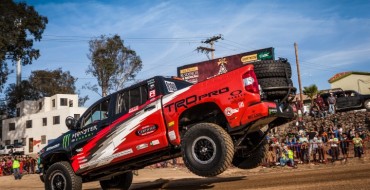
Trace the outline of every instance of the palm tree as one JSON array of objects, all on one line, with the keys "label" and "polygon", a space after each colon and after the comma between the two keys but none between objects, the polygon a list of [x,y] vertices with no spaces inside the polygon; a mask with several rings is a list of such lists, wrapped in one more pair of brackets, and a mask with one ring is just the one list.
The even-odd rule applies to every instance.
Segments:
[{"label": "palm tree", "polygon": [[303,92],[303,94],[308,96],[311,100],[311,106],[313,106],[313,102],[314,98],[318,93],[318,87],[314,84],[311,85],[307,87],[304,87]]}]

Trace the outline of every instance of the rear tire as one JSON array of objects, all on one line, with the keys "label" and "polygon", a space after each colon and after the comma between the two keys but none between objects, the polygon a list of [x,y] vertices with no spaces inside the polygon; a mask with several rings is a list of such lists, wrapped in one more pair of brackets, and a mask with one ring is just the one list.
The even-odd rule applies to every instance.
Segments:
[{"label": "rear tire", "polygon": [[76,175],[73,170],[71,166],[68,162],[64,161],[60,162],[57,162],[50,166],[51,167],[47,170],[46,175],[44,178],[45,182],[45,189],[56,190],[81,190],[82,188],[82,181],[81,177]]},{"label": "rear tire", "polygon": [[[261,131],[250,134],[249,140],[250,138],[250,144],[248,145],[246,141],[242,142],[241,146],[246,146],[248,147],[243,150],[238,150],[235,154],[233,158],[232,164],[236,167],[240,168],[241,169],[250,169],[258,167],[261,162],[262,162],[266,155],[267,144],[267,140],[266,139],[261,139],[263,135]],[[258,148],[246,155],[243,155],[243,151],[248,152],[258,145],[258,143],[262,140],[262,142]]]},{"label": "rear tire", "polygon": [[234,146],[231,138],[229,134],[222,128],[218,125],[211,123],[198,123],[190,128],[185,134],[182,140],[182,155],[185,164],[190,171],[197,175],[207,177],[211,177],[215,176],[224,172],[231,163],[234,152]]},{"label": "rear tire", "polygon": [[[264,78],[258,79],[258,81],[262,89],[272,87],[293,87],[293,83],[291,79],[283,78],[284,77],[280,77],[278,78]],[[288,94],[289,90],[288,88],[286,89],[268,90],[264,90],[264,92],[266,95],[268,99],[276,99],[283,98]]]},{"label": "rear tire", "polygon": [[113,177],[109,180],[104,180],[100,181],[100,184],[103,190],[114,190],[112,189],[121,190],[128,190],[130,187],[132,183],[133,179],[133,175],[132,171],[130,171],[123,174],[116,176]]},{"label": "rear tire", "polygon": [[290,63],[286,61],[276,60],[266,60],[255,63],[254,64],[254,71],[258,79],[261,78],[280,77],[286,77],[291,78],[292,74]]}]

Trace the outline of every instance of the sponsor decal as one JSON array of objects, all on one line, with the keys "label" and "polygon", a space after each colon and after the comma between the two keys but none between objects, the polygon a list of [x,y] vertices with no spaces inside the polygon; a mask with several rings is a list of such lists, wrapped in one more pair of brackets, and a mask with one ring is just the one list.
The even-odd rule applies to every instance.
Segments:
[{"label": "sponsor decal", "polygon": [[191,96],[185,98],[173,103],[171,103],[163,107],[169,112],[173,111],[177,112],[179,108],[184,107],[184,108],[188,108],[188,106],[192,104],[196,104],[197,102],[202,100],[206,98],[217,96],[225,93],[229,91],[229,89],[228,87],[224,87],[224,88],[203,94],[199,96],[195,95],[191,95]]},{"label": "sponsor decal", "polygon": [[224,111],[224,112],[226,116],[230,116],[234,114],[235,113],[239,112],[239,111],[238,107],[237,109],[232,109],[234,108],[227,107]]},{"label": "sponsor decal", "polygon": [[175,131],[171,131],[168,133],[170,140],[175,140],[176,138],[176,136]]},{"label": "sponsor decal", "polygon": [[147,81],[147,83],[149,86],[155,83],[155,80],[153,79],[151,79]]},{"label": "sponsor decal", "polygon": [[138,110],[138,106],[134,106],[136,107],[133,107],[129,109],[129,113],[131,113]]},{"label": "sponsor decal", "polygon": [[155,132],[158,128],[156,125],[149,125],[141,127],[136,131],[136,133],[138,136],[143,136],[151,134]]},{"label": "sponsor decal", "polygon": [[144,144],[137,145],[136,148],[138,150],[144,149],[148,147],[148,144],[146,143],[142,143]]},{"label": "sponsor decal", "polygon": [[243,108],[244,106],[244,102],[238,102],[238,104],[239,108]]},{"label": "sponsor decal", "polygon": [[253,54],[251,55],[243,56],[241,59],[241,61],[243,64],[256,61],[257,59],[257,54]]},{"label": "sponsor decal", "polygon": [[78,148],[80,149],[76,149],[76,153],[77,151],[78,153],[83,151],[83,148]]},{"label": "sponsor decal", "polygon": [[130,149],[125,150],[115,154],[113,154],[110,156],[100,159],[95,160],[87,163],[83,164],[80,165],[81,169],[87,167],[97,164],[105,163],[109,163],[112,160],[119,157],[131,154],[133,153],[133,151],[130,147]]},{"label": "sponsor decal", "polygon": [[166,81],[164,81],[167,88],[168,92],[173,92],[177,91],[177,88],[174,82]]},{"label": "sponsor decal", "polygon": [[156,91],[155,90],[151,90],[150,92],[149,90],[149,98],[154,98],[156,95]]},{"label": "sponsor decal", "polygon": [[48,151],[59,147],[60,146],[59,142],[58,144],[56,144],[47,148],[46,151]]},{"label": "sponsor decal", "polygon": [[269,108],[269,115],[272,115],[277,114],[277,109],[275,108]]},{"label": "sponsor decal", "polygon": [[258,118],[264,116],[260,113],[255,113],[257,114],[252,114],[248,116],[248,119],[253,119]]},{"label": "sponsor decal", "polygon": [[151,90],[155,89],[155,85],[154,84],[150,84],[149,87],[150,91]]},{"label": "sponsor decal", "polygon": [[228,99],[228,100],[234,103],[238,102],[243,100],[243,99],[246,94],[247,93],[243,93],[242,90],[236,90],[230,93],[231,98],[230,96]]},{"label": "sponsor decal", "polygon": [[62,147],[65,148],[69,147],[71,140],[71,134],[68,134],[64,136],[63,139],[62,143]]},{"label": "sponsor decal", "polygon": [[76,140],[81,140],[86,138],[90,136],[91,136],[94,131],[97,131],[97,126],[94,126],[87,128],[77,132],[73,134],[72,135],[73,143]]},{"label": "sponsor decal", "polygon": [[152,146],[154,146],[160,144],[159,140],[157,139],[150,142],[151,147]]},{"label": "sponsor decal", "polygon": [[172,121],[168,123],[168,127],[170,127],[174,126],[175,122],[173,121]]}]

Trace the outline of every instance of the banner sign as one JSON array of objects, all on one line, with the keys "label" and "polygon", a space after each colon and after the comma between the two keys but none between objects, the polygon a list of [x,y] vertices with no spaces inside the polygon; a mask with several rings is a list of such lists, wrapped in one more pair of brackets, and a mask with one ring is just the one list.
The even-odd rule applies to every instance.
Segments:
[{"label": "banner sign", "polygon": [[195,84],[196,83],[203,81],[207,79],[227,72],[238,68],[243,66],[247,64],[254,63],[264,60],[274,60],[274,48],[270,47],[271,48],[267,48],[243,53],[229,56],[221,58],[196,63],[182,66],[177,68],[177,75],[184,80]]}]

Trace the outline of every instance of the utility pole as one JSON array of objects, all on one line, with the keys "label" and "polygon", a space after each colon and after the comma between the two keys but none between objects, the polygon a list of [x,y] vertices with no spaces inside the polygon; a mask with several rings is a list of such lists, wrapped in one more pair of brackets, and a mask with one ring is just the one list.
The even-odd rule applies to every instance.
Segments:
[{"label": "utility pole", "polygon": [[20,58],[17,59],[16,72],[16,86],[19,86],[21,82],[21,62]]},{"label": "utility pole", "polygon": [[210,44],[210,47],[206,47],[200,46],[195,49],[198,51],[199,53],[199,51],[203,53],[204,52],[206,52],[207,57],[209,58],[208,55],[209,52],[211,52],[211,59],[214,59],[214,53],[215,49],[214,46],[214,42],[216,42],[220,39],[223,39],[222,35],[220,33],[219,35],[211,37],[201,42],[203,43]]},{"label": "utility pole", "polygon": [[299,87],[300,97],[300,101],[302,104],[303,106],[303,98],[302,89],[301,82],[300,73],[300,69],[298,55],[298,48],[297,43],[294,43],[295,53],[296,61],[297,69],[298,79]]}]

